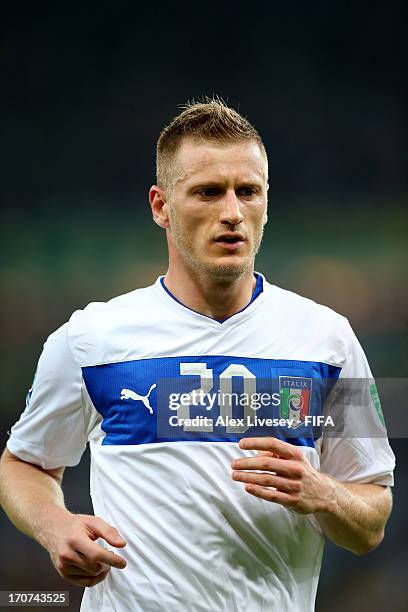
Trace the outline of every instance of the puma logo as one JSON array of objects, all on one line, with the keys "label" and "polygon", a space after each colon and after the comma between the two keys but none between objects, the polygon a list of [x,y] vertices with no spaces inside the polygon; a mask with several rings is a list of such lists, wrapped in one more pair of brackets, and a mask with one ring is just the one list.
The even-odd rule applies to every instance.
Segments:
[{"label": "puma logo", "polygon": [[126,388],[122,389],[121,394],[121,400],[131,399],[135,401],[139,400],[143,402],[144,406],[148,409],[151,414],[153,414],[153,410],[148,399],[151,392],[158,385],[152,384],[147,394],[147,395],[142,396],[132,390]]}]

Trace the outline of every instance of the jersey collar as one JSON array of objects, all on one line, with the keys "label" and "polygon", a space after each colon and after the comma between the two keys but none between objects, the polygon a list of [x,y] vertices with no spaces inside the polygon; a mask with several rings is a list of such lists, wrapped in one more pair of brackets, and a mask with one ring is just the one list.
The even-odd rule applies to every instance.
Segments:
[{"label": "jersey collar", "polygon": [[160,276],[156,281],[155,285],[160,293],[162,298],[166,299],[166,302],[181,313],[186,314],[205,321],[221,329],[226,327],[230,324],[242,319],[242,315],[250,314],[263,300],[264,284],[265,280],[262,274],[255,271],[254,275],[256,279],[256,283],[250,302],[240,310],[223,320],[218,320],[193,310],[184,304],[174,296],[166,286],[164,282],[164,276]]}]

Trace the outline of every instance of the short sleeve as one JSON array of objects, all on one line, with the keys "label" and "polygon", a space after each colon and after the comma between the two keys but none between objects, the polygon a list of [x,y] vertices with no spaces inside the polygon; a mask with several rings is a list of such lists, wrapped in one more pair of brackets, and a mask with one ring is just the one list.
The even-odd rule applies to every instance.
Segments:
[{"label": "short sleeve", "polygon": [[80,460],[86,446],[87,439],[85,417],[82,400],[82,377],[81,370],[74,360],[68,344],[68,322],[50,336],[44,345],[43,351],[40,357],[32,388],[27,397],[27,405],[20,418],[12,428],[7,445],[9,451],[24,461],[39,465],[44,469],[76,465]]},{"label": "short sleeve", "polygon": [[330,475],[343,482],[368,483],[392,486],[394,484],[393,473],[395,466],[395,457],[388,441],[384,418],[374,379],[363,350],[347,320],[343,319],[344,325],[342,329],[342,339],[344,343],[345,361],[338,380],[330,393],[325,405],[325,416],[331,416],[334,426],[333,431],[323,432],[320,461],[321,471]]}]

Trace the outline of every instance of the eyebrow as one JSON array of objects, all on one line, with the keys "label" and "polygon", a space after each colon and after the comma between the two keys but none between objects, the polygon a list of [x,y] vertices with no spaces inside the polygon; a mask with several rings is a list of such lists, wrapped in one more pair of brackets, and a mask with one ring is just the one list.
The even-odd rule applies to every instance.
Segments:
[{"label": "eyebrow", "polygon": [[[195,183],[188,187],[188,191],[196,191],[207,188],[216,187],[221,189],[225,189],[225,181],[209,180],[198,183]],[[263,187],[263,181],[259,180],[246,180],[238,182],[235,188],[248,187]]]}]

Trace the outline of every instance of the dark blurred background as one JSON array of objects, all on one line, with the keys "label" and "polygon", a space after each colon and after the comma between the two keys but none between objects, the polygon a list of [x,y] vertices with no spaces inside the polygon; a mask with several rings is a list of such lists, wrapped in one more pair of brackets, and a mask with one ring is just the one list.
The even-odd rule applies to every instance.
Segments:
[{"label": "dark blurred background", "polygon": [[[408,259],[406,77],[406,2],[268,2],[166,3],[160,0],[150,9],[135,2],[4,2],[0,11],[2,93],[0,97],[1,151],[1,361],[2,380],[1,445],[5,445],[8,430],[22,410],[44,339],[78,308],[148,284],[167,269],[164,233],[151,222],[146,192],[154,180],[154,147],[161,129],[188,99],[216,93],[249,118],[262,134],[270,159],[270,218],[256,267],[272,282],[328,305],[350,318],[377,377],[408,377],[408,294],[406,276]],[[317,612],[354,612],[364,605],[373,612],[386,609],[395,612],[408,610],[407,560],[408,524],[408,445],[405,439],[392,439],[398,462],[393,513],[381,548],[362,558],[327,544],[316,605]],[[46,552],[12,527],[0,510],[0,589],[70,589],[73,611],[79,608],[81,590],[61,581],[51,567]],[[65,472],[67,506],[78,512],[91,512],[88,488],[88,456],[76,467]]]}]

